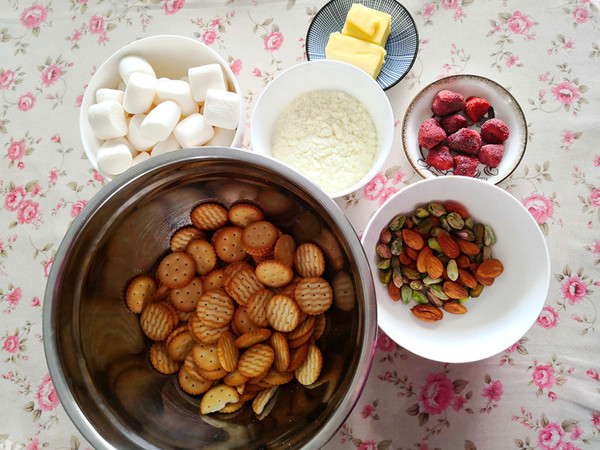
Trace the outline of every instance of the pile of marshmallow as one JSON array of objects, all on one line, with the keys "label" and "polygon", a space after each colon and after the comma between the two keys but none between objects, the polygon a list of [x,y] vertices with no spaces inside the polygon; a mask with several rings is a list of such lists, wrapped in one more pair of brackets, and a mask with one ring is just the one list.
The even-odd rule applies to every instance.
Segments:
[{"label": "pile of marshmallow", "polygon": [[134,165],[153,156],[181,149],[206,145],[231,145],[239,120],[241,109],[240,93],[227,91],[227,83],[221,66],[216,63],[189,68],[187,77],[177,80],[166,78],[158,78],[152,66],[145,58],[135,55],[122,57],[118,64],[118,71],[122,81],[116,88],[101,88],[96,91],[96,103],[90,106],[87,112],[89,124],[97,139],[104,141],[96,154],[98,169],[108,175],[118,175]]}]

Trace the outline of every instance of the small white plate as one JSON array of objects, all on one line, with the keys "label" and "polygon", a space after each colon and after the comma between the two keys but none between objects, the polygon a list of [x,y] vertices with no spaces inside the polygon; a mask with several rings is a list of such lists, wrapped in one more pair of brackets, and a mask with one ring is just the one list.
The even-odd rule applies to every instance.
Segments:
[{"label": "small white plate", "polygon": [[[425,120],[434,116],[431,110],[432,101],[437,92],[446,89],[454,91],[462,95],[465,99],[471,96],[479,96],[488,100],[491,106],[489,114],[504,121],[510,130],[510,136],[505,142],[505,151],[501,162],[497,168],[491,168],[479,163],[475,177],[496,184],[507,178],[517,167],[524,155],[527,142],[527,126],[524,114],[520,106],[513,96],[504,88],[495,82],[482,76],[467,74],[447,76],[432,83],[418,93],[409,105],[404,117],[402,131],[402,140],[405,153],[414,170],[424,178],[432,178],[445,175],[452,175],[452,170],[446,171],[441,171],[427,164],[427,149],[422,149],[418,143],[418,133],[421,125]],[[479,131],[480,126],[474,124],[468,127]]]},{"label": "small white plate", "polygon": [[[481,180],[458,176],[448,176],[423,180],[408,186],[388,199],[370,220],[361,239],[374,279],[378,309],[378,324],[387,335],[401,346],[418,355],[432,360],[450,363],[472,362],[490,357],[509,347],[524,335],[538,317],[547,295],[551,273],[549,255],[543,235],[533,217],[517,199],[497,186]],[[463,315],[454,315],[445,312],[442,320],[432,323],[424,322],[416,318],[410,310],[411,305],[393,301],[389,295],[388,290],[379,280],[378,257],[375,250],[381,232],[397,214],[412,213],[416,207],[432,201],[441,201],[452,200],[462,203],[477,222],[489,225],[494,229],[498,241],[492,246],[493,256],[502,262],[504,271],[491,286],[485,287],[479,298],[471,298],[464,303],[469,311]]]}]

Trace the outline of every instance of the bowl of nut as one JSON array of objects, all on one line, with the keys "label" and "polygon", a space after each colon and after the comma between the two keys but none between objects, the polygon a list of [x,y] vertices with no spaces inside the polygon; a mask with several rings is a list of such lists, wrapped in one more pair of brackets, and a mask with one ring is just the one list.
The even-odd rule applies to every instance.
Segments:
[{"label": "bowl of nut", "polygon": [[545,240],[535,220],[519,201],[506,191],[486,181],[458,176],[449,176],[423,180],[410,185],[389,198],[370,220],[362,236],[362,241],[375,279],[379,325],[386,334],[404,348],[418,355],[432,360],[450,363],[472,362],[493,356],[518,341],[536,320],[547,296],[550,277],[550,262]]},{"label": "bowl of nut", "polygon": [[460,74],[442,78],[428,85],[416,95],[409,105],[403,119],[402,140],[405,153],[413,168],[424,178],[448,175],[457,175],[478,178],[496,184],[507,178],[516,168],[523,157],[527,142],[527,126],[524,114],[519,104],[509,91],[494,81],[478,75]]},{"label": "bowl of nut", "polygon": [[239,84],[225,60],[211,48],[191,38],[174,35],[156,35],[131,42],[114,53],[96,70],[84,93],[80,114],[80,133],[85,152],[93,167],[110,180],[134,165],[151,157],[185,148],[211,146],[242,147],[245,113]]},{"label": "bowl of nut", "polygon": [[271,159],[235,148],[207,147],[200,153],[191,148],[146,160],[107,184],[91,201],[72,224],[56,254],[48,281],[44,306],[44,343],[49,369],[58,394],[71,419],[94,448],[162,449],[167,448],[320,448],[336,433],[358,400],[370,368],[377,328],[374,286],[366,256],[355,231],[333,200],[300,174]]}]

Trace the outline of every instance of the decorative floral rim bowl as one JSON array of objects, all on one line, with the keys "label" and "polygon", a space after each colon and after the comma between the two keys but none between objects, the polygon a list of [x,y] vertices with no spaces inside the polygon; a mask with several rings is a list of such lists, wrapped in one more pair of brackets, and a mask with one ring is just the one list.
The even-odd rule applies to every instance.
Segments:
[{"label": "decorative floral rim bowl", "polygon": [[[545,302],[549,287],[551,271],[549,254],[543,234],[532,215],[516,198],[496,185],[481,180],[459,176],[448,176],[422,180],[408,186],[392,196],[381,206],[370,220],[361,238],[374,279],[378,314],[378,325],[392,340],[413,353],[428,359],[448,363],[462,363],[478,361],[492,356],[510,347],[521,338],[536,321]],[[452,314],[445,311],[442,319],[436,322],[425,322],[416,318],[410,310],[417,303],[413,300],[407,305],[401,300],[394,302],[379,278],[378,256],[375,250],[382,231],[397,214],[410,213],[418,207],[431,201],[442,201],[453,200],[463,205],[475,221],[493,227],[497,241],[492,247],[492,256],[502,262],[505,271],[490,285],[484,288],[479,297],[466,300],[463,304],[468,310],[464,315]]]},{"label": "decorative floral rim bowl", "polygon": [[394,0],[331,0],[320,9],[313,19],[309,27],[306,38],[306,54],[308,60],[325,59],[325,48],[331,33],[342,30],[347,14],[353,3],[361,3],[367,7],[387,13],[392,16],[390,34],[385,47],[386,53],[385,62],[376,81],[382,89],[386,90],[397,84],[410,70],[416,59],[418,48],[418,32],[414,20],[408,11],[401,4]]},{"label": "decorative floral rim bowl", "polygon": [[418,133],[422,122],[434,116],[431,110],[432,100],[438,91],[448,89],[461,94],[465,99],[471,96],[479,96],[488,100],[491,106],[487,115],[476,124],[471,124],[468,128],[479,131],[483,122],[487,119],[494,117],[501,119],[506,123],[510,131],[510,137],[504,142],[505,148],[503,157],[498,167],[493,168],[480,164],[474,177],[496,184],[506,179],[518,166],[524,155],[527,143],[527,123],[523,112],[519,104],[509,91],[497,83],[482,76],[470,74],[460,74],[442,78],[428,85],[415,96],[408,107],[403,120],[402,131],[402,142],[405,153],[414,170],[424,178],[433,178],[439,176],[452,175],[452,170],[439,170],[427,164],[427,156],[428,150],[420,147],[418,143]]}]

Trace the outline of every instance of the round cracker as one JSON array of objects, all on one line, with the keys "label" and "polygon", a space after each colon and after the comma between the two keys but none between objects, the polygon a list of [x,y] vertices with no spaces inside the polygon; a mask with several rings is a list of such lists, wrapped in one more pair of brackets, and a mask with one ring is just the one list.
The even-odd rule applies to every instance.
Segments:
[{"label": "round cracker", "polygon": [[235,388],[222,384],[220,384],[209,389],[203,396],[200,405],[200,410],[201,414],[207,414],[218,411],[229,403],[237,403],[239,400],[239,395]]},{"label": "round cracker", "polygon": [[302,385],[310,385],[317,381],[322,369],[323,359],[321,352],[317,346],[311,343],[308,347],[308,351],[306,357],[302,363],[294,372],[296,378]]},{"label": "round cracker", "polygon": [[294,277],[294,273],[292,269],[281,261],[273,260],[268,260],[259,263],[255,270],[256,275],[259,281],[264,284],[271,287],[282,287],[290,283]]},{"label": "round cracker", "polygon": [[221,228],[226,224],[228,219],[227,210],[222,206],[216,203],[212,203],[204,203],[197,206],[192,210],[190,217],[194,226],[201,230],[215,230]]},{"label": "round cracker", "polygon": [[266,313],[266,308],[268,301],[275,295],[268,287],[255,292],[248,302],[246,308],[248,315],[254,324],[260,327],[265,327],[269,325],[268,319]]},{"label": "round cracker", "polygon": [[274,351],[268,344],[259,343],[247,349],[240,357],[238,363],[238,369],[241,375],[251,378],[258,376],[267,372],[267,371],[274,361]]},{"label": "round cracker", "polygon": [[176,253],[170,253],[162,259],[156,271],[156,277],[160,284],[164,285],[172,289],[175,288],[180,288],[191,282],[195,274],[195,269],[196,265],[194,260],[189,254],[178,252]]},{"label": "round cracker", "polygon": [[240,261],[246,258],[247,254],[242,245],[242,236],[243,230],[239,227],[225,227],[218,230],[214,235],[212,241],[218,257],[224,262],[229,263],[236,261]]},{"label": "round cracker", "polygon": [[327,281],[319,277],[302,278],[296,287],[295,294],[295,299],[301,310],[310,315],[318,315],[323,313],[329,309],[333,301],[333,292],[331,287]]},{"label": "round cracker", "polygon": [[203,324],[216,328],[227,326],[231,320],[233,316],[235,308],[234,302],[224,290],[217,290],[207,292],[199,299],[196,311],[198,316]]},{"label": "round cracker", "polygon": [[259,256],[264,255],[272,251],[279,236],[279,232],[275,226],[271,223],[263,220],[251,223],[251,224],[244,228],[242,236],[242,243],[247,253],[254,256]]},{"label": "round cracker", "polygon": [[195,310],[198,302],[204,292],[203,283],[201,279],[197,277],[194,277],[191,282],[181,288],[174,289],[170,290],[169,298],[170,303],[179,311],[190,312]]},{"label": "round cracker", "polygon": [[214,269],[217,263],[217,255],[215,249],[208,241],[202,240],[195,240],[190,242],[186,250],[186,254],[192,258],[195,264],[195,271],[200,275],[206,275]]},{"label": "round cracker", "polygon": [[205,292],[222,289],[224,289],[223,284],[223,275],[224,269],[215,269],[206,275],[203,279],[203,288]]},{"label": "round cracker", "polygon": [[239,227],[244,228],[254,222],[259,221],[264,219],[264,215],[261,209],[254,205],[249,203],[240,202],[233,205],[229,208],[228,215],[230,222]]},{"label": "round cracker", "polygon": [[195,343],[191,350],[194,361],[200,374],[200,369],[207,371],[215,371],[222,368],[218,355],[218,344]]},{"label": "round cracker", "polygon": [[171,252],[182,252],[186,249],[188,244],[193,240],[202,239],[206,239],[206,234],[201,230],[193,226],[189,225],[181,228],[176,231],[172,236],[170,242]]},{"label": "round cracker", "polygon": [[294,300],[286,296],[278,294],[272,297],[267,304],[267,317],[270,324],[275,330],[282,332],[290,332],[298,325],[300,317],[300,309]]},{"label": "round cracker", "polygon": [[149,339],[156,341],[161,341],[166,339],[174,328],[173,316],[167,307],[165,303],[151,303],[144,308],[140,317],[140,325],[143,332]]},{"label": "round cracker", "polygon": [[323,273],[325,269],[325,261],[323,253],[319,247],[312,243],[309,242],[299,245],[294,254],[294,267],[297,273],[302,277],[320,277]]},{"label": "round cracker", "polygon": [[169,355],[166,349],[165,343],[161,341],[162,342],[154,342],[150,348],[150,359],[152,364],[155,369],[161,373],[166,374],[172,374],[177,372],[181,366],[180,362],[174,361]]},{"label": "round cracker", "polygon": [[233,372],[237,367],[239,356],[239,349],[234,345],[235,337],[230,331],[225,331],[220,337],[217,343],[218,357],[221,365],[227,372]]},{"label": "round cracker", "polygon": [[207,380],[199,380],[197,376],[189,370],[185,365],[180,368],[178,376],[178,381],[181,388],[187,393],[193,395],[199,395],[204,393],[210,389],[213,384],[213,381]]},{"label": "round cracker", "polygon": [[292,268],[296,247],[296,243],[294,239],[291,235],[286,234],[282,234],[278,239],[274,247],[273,254],[274,259],[282,262],[288,266]]},{"label": "round cracker", "polygon": [[184,361],[187,355],[191,349],[194,344],[194,336],[186,329],[182,329],[184,330],[180,332],[175,336],[168,340],[166,346],[168,355],[175,361],[181,362]]},{"label": "round cracker", "polygon": [[128,285],[125,296],[127,305],[132,312],[137,313],[141,313],[145,305],[154,300],[157,289],[157,283],[152,277],[145,275],[141,275],[132,279]]}]

